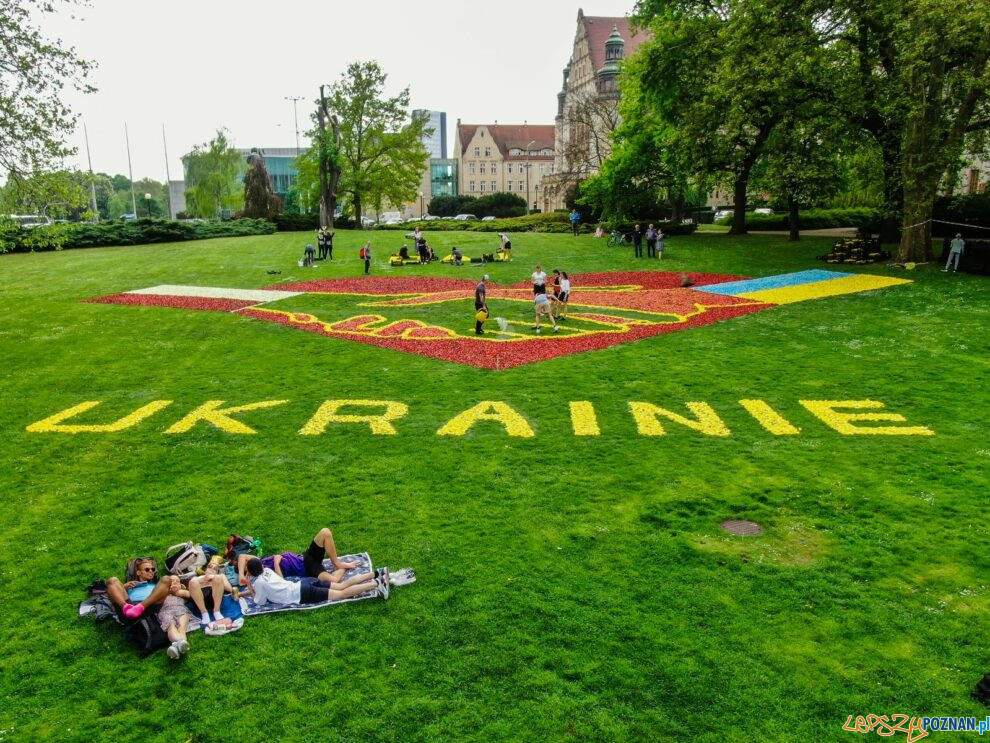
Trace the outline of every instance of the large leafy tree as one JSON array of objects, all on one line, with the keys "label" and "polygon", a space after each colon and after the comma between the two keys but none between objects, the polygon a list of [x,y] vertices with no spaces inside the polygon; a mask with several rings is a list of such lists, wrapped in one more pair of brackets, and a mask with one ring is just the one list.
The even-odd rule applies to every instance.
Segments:
[{"label": "large leafy tree", "polygon": [[60,40],[48,40],[34,23],[37,17],[53,13],[62,3],[57,0],[30,2],[26,0],[1,0],[0,5],[0,129],[0,169],[14,176],[26,178],[33,174],[59,168],[64,158],[75,151],[64,141],[74,128],[77,116],[61,101],[61,94],[67,86],[87,93],[95,90],[86,80],[95,63],[79,59],[72,47],[65,47]]},{"label": "large leafy tree", "polygon": [[242,176],[246,166],[244,158],[230,144],[225,130],[220,129],[209,143],[195,146],[192,151],[182,158],[185,167],[187,212],[194,216],[209,218],[220,218],[225,210],[238,210],[243,202]]},{"label": "large leafy tree", "polygon": [[339,191],[349,195],[356,223],[360,227],[363,204],[367,202],[376,205],[386,201],[395,204],[412,199],[416,195],[428,155],[421,141],[427,120],[408,116],[409,92],[408,87],[394,97],[386,98],[383,93],[387,76],[376,62],[351,63],[331,89],[327,99],[328,111],[339,120],[339,153],[331,153],[339,159],[340,173]]}]

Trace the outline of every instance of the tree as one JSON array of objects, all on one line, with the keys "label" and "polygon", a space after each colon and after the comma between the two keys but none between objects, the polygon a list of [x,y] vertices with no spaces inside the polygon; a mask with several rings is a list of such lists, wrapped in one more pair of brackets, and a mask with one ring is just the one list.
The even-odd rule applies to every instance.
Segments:
[{"label": "tree", "polygon": [[10,173],[6,182],[0,191],[0,213],[35,214],[56,218],[78,218],[89,215],[89,175],[76,171],[58,170],[49,172],[37,172],[32,175],[24,176],[19,173]]},{"label": "tree", "polygon": [[209,218],[222,218],[224,210],[239,209],[243,200],[242,175],[245,169],[244,158],[231,147],[224,129],[219,129],[213,140],[203,145],[195,145],[192,152],[182,157],[185,168],[187,212],[194,216]]},{"label": "tree", "polygon": [[44,0],[37,2],[22,0],[4,0],[0,5],[0,100],[0,169],[24,178],[36,173],[57,168],[64,158],[76,151],[64,141],[73,131],[77,117],[59,98],[66,85],[86,93],[96,90],[85,81],[95,64],[78,58],[73,48],[63,46],[61,40],[47,40],[31,21],[31,13],[51,14],[55,12],[61,0]]},{"label": "tree", "polygon": [[327,111],[339,119],[340,136],[339,141],[340,191],[350,195],[356,223],[360,229],[363,201],[399,203],[413,199],[417,192],[428,155],[421,141],[427,119],[408,116],[409,94],[408,87],[392,98],[382,98],[386,76],[377,62],[351,63],[330,90]]},{"label": "tree", "polygon": [[256,149],[252,149],[251,154],[248,159],[249,165],[244,181],[244,216],[249,218],[266,219],[272,219],[280,211],[281,203],[279,199],[272,191],[271,180],[265,165],[264,156]]}]

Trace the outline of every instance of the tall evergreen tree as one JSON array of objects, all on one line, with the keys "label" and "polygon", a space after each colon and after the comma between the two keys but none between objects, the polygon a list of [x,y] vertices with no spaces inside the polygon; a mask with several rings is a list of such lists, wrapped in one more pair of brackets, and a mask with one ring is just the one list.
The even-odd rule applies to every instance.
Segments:
[{"label": "tall evergreen tree", "polygon": [[248,159],[248,169],[244,179],[244,208],[243,213],[245,217],[263,219],[272,219],[280,210],[282,201],[272,192],[271,180],[266,167],[263,154],[254,148]]}]

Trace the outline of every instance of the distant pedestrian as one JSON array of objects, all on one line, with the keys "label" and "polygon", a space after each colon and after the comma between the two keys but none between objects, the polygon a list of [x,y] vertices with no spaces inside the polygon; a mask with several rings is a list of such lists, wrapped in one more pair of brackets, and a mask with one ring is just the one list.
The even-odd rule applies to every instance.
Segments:
[{"label": "distant pedestrian", "polygon": [[636,224],[632,232],[632,239],[634,247],[634,257],[638,258],[642,258],[642,245],[643,235],[640,223]]},{"label": "distant pedestrian", "polygon": [[662,259],[665,246],[665,236],[661,228],[657,232],[657,241],[656,245],[657,255],[658,259]]},{"label": "distant pedestrian", "polygon": [[369,274],[371,263],[371,241],[367,240],[360,252],[360,256],[364,261],[364,271],[365,275]]},{"label": "distant pedestrian", "polygon": [[571,292],[571,284],[567,272],[562,272],[562,277],[560,283],[560,288],[558,312],[558,320],[562,319],[566,319],[568,308],[568,304]]},{"label": "distant pedestrian", "polygon": [[541,264],[537,263],[535,267],[535,270],[532,275],[533,289],[534,296],[540,294],[546,294],[546,288],[547,274],[542,269]]},{"label": "distant pedestrian", "polygon": [[645,235],[647,247],[647,257],[650,258],[656,257],[656,248],[658,233],[654,225],[650,223]]},{"label": "distant pedestrian", "polygon": [[315,259],[315,250],[313,244],[307,244],[305,248],[304,253],[303,266],[310,267],[308,266],[313,266]]},{"label": "distant pedestrian", "polygon": [[333,261],[333,239],[335,235],[334,231],[330,231],[325,233],[325,239],[326,257],[329,261]]},{"label": "distant pedestrian", "polygon": [[947,261],[943,272],[948,272],[950,264],[953,264],[953,272],[957,272],[960,259],[964,252],[965,246],[965,241],[961,238],[961,233],[957,233],[954,238],[950,243],[950,249]]},{"label": "distant pedestrian", "polygon": [[457,266],[461,266],[463,261],[463,255],[461,251],[455,245],[452,249],[452,261],[453,265]]},{"label": "distant pedestrian", "polygon": [[317,236],[318,258],[323,261],[326,257],[326,230],[322,227],[317,230]]},{"label": "distant pedestrian", "polygon": [[574,208],[569,216],[572,226],[572,231],[574,236],[577,236],[579,232],[579,224],[581,216],[578,211]]},{"label": "distant pedestrian", "polygon": [[[476,321],[475,330],[475,335],[480,335],[484,334],[483,325],[488,316],[489,312],[487,304],[487,285],[490,280],[490,276],[485,273],[481,282],[477,285],[475,293],[475,317]],[[484,314],[484,319],[482,319],[482,311]]]}]

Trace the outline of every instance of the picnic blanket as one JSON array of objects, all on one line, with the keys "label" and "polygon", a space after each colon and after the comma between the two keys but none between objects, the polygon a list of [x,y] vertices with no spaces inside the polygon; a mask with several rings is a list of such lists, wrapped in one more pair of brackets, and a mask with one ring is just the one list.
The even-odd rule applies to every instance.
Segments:
[{"label": "picnic blanket", "polygon": [[[279,604],[267,603],[260,605],[254,603],[249,596],[241,596],[240,601],[241,611],[245,617],[250,617],[279,612],[317,609],[336,604],[374,598],[378,593],[373,589],[351,597],[310,604]],[[358,566],[347,571],[343,576],[344,580],[362,573],[373,572],[373,565],[368,553],[362,553],[340,556],[340,560],[346,562],[359,562]],[[334,569],[331,561],[327,559],[323,561],[323,568],[331,573]],[[285,578],[291,581],[298,581],[298,578]]]}]

